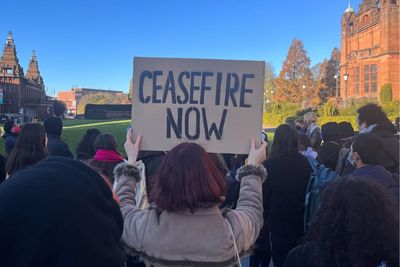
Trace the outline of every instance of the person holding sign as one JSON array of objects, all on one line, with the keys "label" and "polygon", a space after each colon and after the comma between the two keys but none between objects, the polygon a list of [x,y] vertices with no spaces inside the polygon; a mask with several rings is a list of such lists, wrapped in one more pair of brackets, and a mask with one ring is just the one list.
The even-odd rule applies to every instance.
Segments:
[{"label": "person holding sign", "polygon": [[115,178],[114,191],[120,199],[120,206],[124,221],[123,240],[127,245],[141,254],[147,266],[190,266],[202,264],[206,266],[240,266],[239,256],[249,250],[256,240],[263,223],[262,190],[262,182],[266,179],[267,173],[262,163],[266,158],[266,141],[258,149],[253,138],[247,164],[238,170],[236,178],[241,181],[240,196],[235,210],[230,210],[222,214],[218,206],[224,199],[225,184],[223,176],[212,162],[206,152],[200,145],[193,143],[182,143],[174,147],[166,156],[161,165],[154,185],[153,194],[154,203],[142,211],[136,206],[134,189],[140,178],[139,172],[135,166],[141,140],[140,134],[134,144],[132,140],[132,129],[127,134],[125,145],[128,161],[117,166],[114,171]]}]

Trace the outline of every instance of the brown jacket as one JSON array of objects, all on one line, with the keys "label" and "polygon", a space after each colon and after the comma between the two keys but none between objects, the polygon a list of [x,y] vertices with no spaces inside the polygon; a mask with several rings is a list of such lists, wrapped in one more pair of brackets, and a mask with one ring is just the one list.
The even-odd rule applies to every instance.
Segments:
[{"label": "brown jacket", "polygon": [[266,177],[266,170],[261,166],[257,167],[249,165],[239,169],[237,177],[241,180],[240,196],[235,210],[229,210],[222,214],[217,205],[207,208],[199,208],[193,214],[189,211],[171,213],[161,210],[154,206],[141,210],[136,207],[134,187],[139,179],[138,171],[135,167],[122,163],[116,167],[114,172],[115,176],[114,189],[120,200],[120,206],[124,221],[123,240],[128,246],[141,254],[147,266],[236,266],[235,256],[234,244],[227,220],[232,227],[238,250],[241,253],[249,250],[256,240],[263,223],[262,192],[262,182]]}]

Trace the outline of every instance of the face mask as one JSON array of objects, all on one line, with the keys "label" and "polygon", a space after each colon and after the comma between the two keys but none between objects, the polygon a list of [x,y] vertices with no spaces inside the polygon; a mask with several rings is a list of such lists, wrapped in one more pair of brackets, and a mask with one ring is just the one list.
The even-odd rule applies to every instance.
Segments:
[{"label": "face mask", "polygon": [[356,161],[352,159],[352,154],[354,153],[349,153],[347,159],[354,168],[357,168],[356,163]]}]

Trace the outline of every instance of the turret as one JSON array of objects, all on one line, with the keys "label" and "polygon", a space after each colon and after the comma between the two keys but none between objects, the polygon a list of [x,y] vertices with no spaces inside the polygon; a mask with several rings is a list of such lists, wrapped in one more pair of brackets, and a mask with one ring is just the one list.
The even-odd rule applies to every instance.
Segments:
[{"label": "turret", "polygon": [[35,82],[43,86],[43,79],[40,74],[38,63],[36,55],[35,50],[33,50],[32,53],[29,64],[28,69],[26,76],[27,79]]},{"label": "turret", "polygon": [[3,52],[0,63],[0,76],[4,76],[21,77],[23,76],[23,70],[21,66],[19,65],[19,61],[17,57],[16,49],[11,31],[10,31],[6,40],[6,42],[3,49]]}]

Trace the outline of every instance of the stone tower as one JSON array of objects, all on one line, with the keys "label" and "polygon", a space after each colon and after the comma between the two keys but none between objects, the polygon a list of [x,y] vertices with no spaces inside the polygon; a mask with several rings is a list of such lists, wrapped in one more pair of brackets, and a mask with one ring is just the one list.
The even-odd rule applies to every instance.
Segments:
[{"label": "stone tower", "polygon": [[33,50],[32,53],[29,64],[27,73],[25,76],[27,79],[35,82],[43,87],[43,79],[40,74],[38,63],[36,55],[35,50]]},{"label": "stone tower", "polygon": [[0,76],[7,77],[16,77],[16,78],[24,76],[23,72],[23,68],[20,66],[19,61],[17,57],[16,49],[12,35],[12,32],[10,31],[6,40],[6,42],[4,46],[3,52],[0,63],[0,68],[1,74]]},{"label": "stone tower", "polygon": [[19,119],[38,118],[44,118],[51,115],[53,104],[52,100],[45,94],[43,79],[40,73],[35,52],[32,53],[30,60],[27,74],[25,77],[22,67],[20,66],[13,37],[11,32],[9,31],[0,61],[0,113],[9,115]]},{"label": "stone tower", "polygon": [[[384,84],[389,83],[392,85],[393,99],[400,99],[400,31],[400,9],[399,0],[363,0],[357,13],[350,5],[345,11],[342,17],[341,44],[341,59],[340,72],[342,81],[340,84],[340,97],[345,100],[349,98],[379,98],[380,90]],[[346,75],[347,80],[343,79]]]}]

